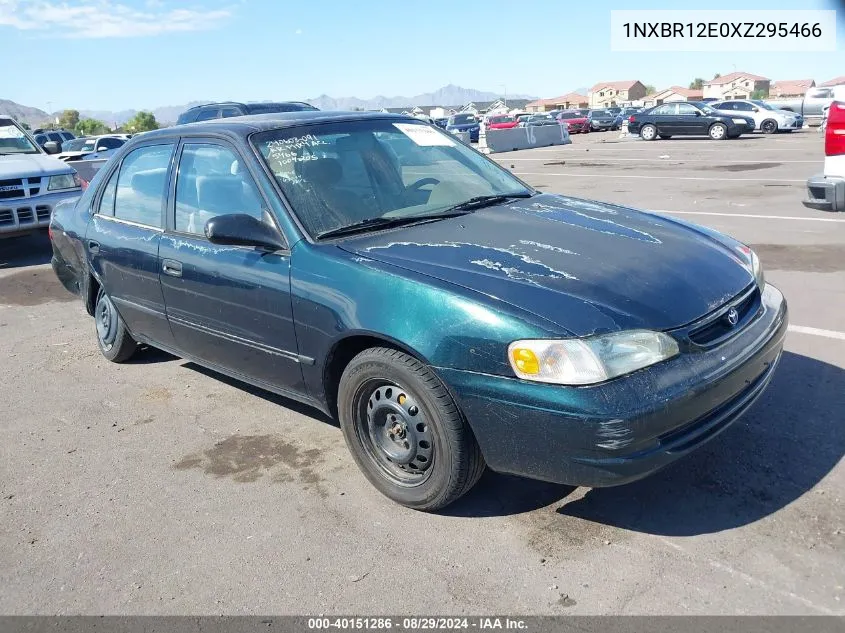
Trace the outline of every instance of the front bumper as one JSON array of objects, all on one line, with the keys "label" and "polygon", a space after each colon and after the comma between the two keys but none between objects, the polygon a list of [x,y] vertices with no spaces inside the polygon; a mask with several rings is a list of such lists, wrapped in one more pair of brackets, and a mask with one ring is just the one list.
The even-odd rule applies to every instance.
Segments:
[{"label": "front bumper", "polygon": [[826,211],[841,211],[845,210],[845,178],[841,177],[820,175],[811,177],[807,181],[808,198],[803,201],[803,205],[809,208]]},{"label": "front bumper", "polygon": [[455,394],[480,445],[488,465],[494,470],[562,484],[598,487],[623,484],[649,475],[702,445],[729,426],[755,401],[770,381],[781,354],[788,321],[786,301],[780,291],[769,285],[763,293],[760,312],[743,330],[725,343],[704,351],[683,353],[674,359],[603,384],[587,387],[568,387],[535,383],[505,377],[441,368],[437,369]]},{"label": "front bumper", "polygon": [[82,193],[80,189],[73,189],[29,197],[0,200],[0,238],[11,237],[32,232],[40,228],[48,228],[53,209],[59,202],[79,197]]}]

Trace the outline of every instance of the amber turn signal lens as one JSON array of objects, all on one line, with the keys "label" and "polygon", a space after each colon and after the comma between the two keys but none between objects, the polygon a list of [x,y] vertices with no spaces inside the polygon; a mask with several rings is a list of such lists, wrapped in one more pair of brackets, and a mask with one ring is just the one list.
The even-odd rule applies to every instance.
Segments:
[{"label": "amber turn signal lens", "polygon": [[540,364],[538,358],[532,350],[525,348],[514,348],[511,351],[513,365],[521,372],[525,374],[540,374]]}]

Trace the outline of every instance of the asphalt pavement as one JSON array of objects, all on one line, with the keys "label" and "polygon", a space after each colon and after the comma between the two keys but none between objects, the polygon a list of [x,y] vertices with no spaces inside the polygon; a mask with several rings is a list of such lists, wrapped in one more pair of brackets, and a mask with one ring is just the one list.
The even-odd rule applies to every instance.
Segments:
[{"label": "asphalt pavement", "polygon": [[652,209],[727,232],[758,249],[769,280],[785,291],[792,314],[783,360],[769,389],[740,421],[696,453],[648,479],[622,487],[594,490],[544,484],[488,472],[468,496],[437,516],[406,510],[381,497],[356,469],[335,422],[311,410],[149,348],[127,365],[110,364],[98,352],[92,322],[79,302],[60,287],[49,267],[49,245],[44,234],[0,244],[0,614],[845,614],[845,318],[845,216],[808,210],[801,205],[806,177],[821,171],[822,139],[814,130],[787,135],[743,137],[735,141],[675,140],[649,142],[621,139],[613,131],[574,137],[573,145],[495,155],[495,159],[540,189]]}]

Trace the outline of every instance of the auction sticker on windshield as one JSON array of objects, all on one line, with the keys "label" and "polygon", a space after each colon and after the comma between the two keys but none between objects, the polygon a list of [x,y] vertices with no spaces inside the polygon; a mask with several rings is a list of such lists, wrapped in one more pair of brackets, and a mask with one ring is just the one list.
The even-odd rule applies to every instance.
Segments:
[{"label": "auction sticker on windshield", "polygon": [[414,124],[394,123],[393,125],[407,136],[419,146],[454,146],[455,142],[447,136],[430,127],[424,125]]}]

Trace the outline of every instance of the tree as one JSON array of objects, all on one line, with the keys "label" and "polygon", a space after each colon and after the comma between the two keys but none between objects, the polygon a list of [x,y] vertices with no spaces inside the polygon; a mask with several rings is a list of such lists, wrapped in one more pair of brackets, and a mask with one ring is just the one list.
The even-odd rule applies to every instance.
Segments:
[{"label": "tree", "polygon": [[126,131],[133,134],[158,129],[159,126],[153,114],[147,111],[139,112],[123,126]]},{"label": "tree", "polygon": [[714,80],[720,78],[721,76],[721,74],[720,73],[716,73],[713,78]]},{"label": "tree", "polygon": [[705,81],[703,78],[697,77],[689,84],[689,89],[698,90],[702,89]]},{"label": "tree", "polygon": [[76,110],[64,110],[59,117],[59,124],[62,128],[69,129],[74,129],[80,121],[80,113]]},{"label": "tree", "polygon": [[75,128],[75,130],[82,135],[96,135],[103,134],[109,131],[109,129],[107,125],[101,121],[91,118],[87,118],[80,121]]},{"label": "tree", "polygon": [[766,99],[769,95],[768,90],[764,89],[758,89],[753,91],[751,95],[751,99],[758,100]]},{"label": "tree", "polygon": [[657,92],[656,89],[653,85],[645,85],[646,93],[647,94],[654,94]]}]

